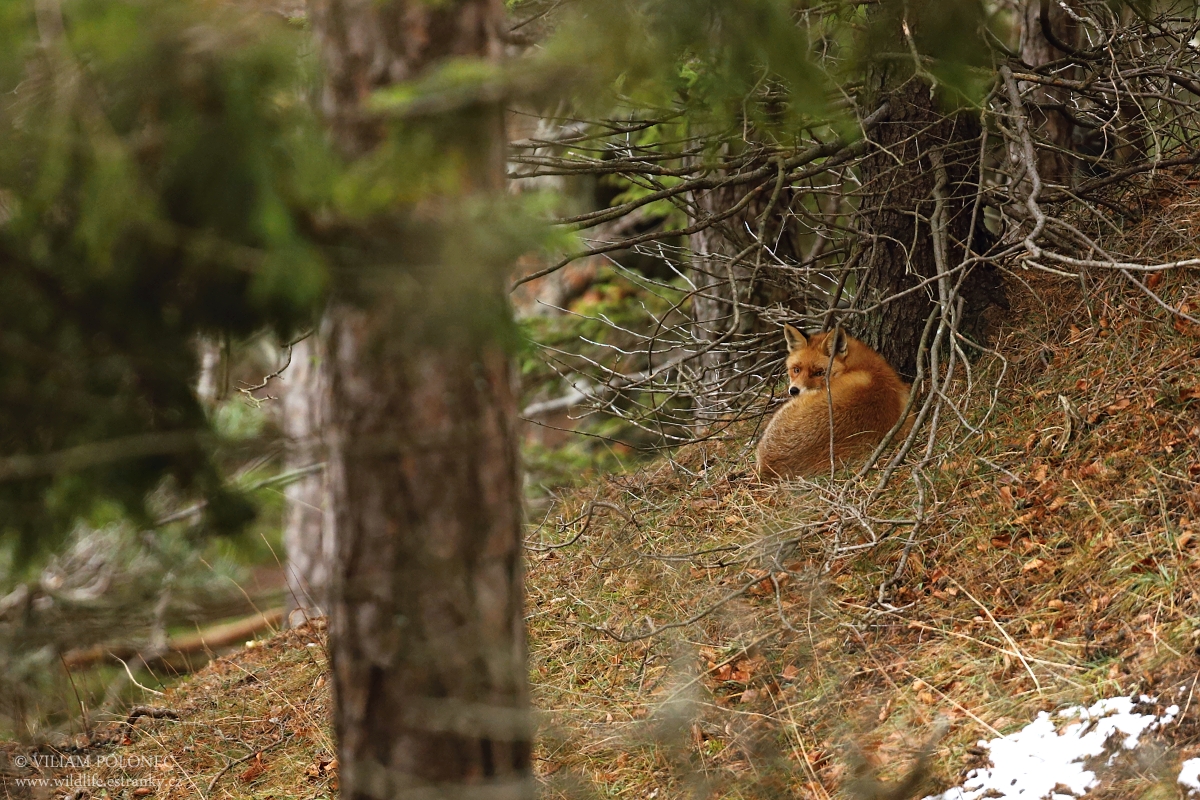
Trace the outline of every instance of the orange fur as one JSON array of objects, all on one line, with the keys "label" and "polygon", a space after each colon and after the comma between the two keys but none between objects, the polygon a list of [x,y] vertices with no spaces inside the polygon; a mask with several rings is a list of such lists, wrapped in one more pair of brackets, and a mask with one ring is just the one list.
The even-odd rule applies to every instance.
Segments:
[{"label": "orange fur", "polygon": [[909,396],[909,386],[902,382],[890,365],[870,347],[838,330],[806,337],[792,326],[784,326],[789,349],[787,361],[790,399],[771,419],[757,448],[757,473],[765,480],[830,474],[830,406],[832,401],[833,464],[837,466],[867,458],[904,412]]}]

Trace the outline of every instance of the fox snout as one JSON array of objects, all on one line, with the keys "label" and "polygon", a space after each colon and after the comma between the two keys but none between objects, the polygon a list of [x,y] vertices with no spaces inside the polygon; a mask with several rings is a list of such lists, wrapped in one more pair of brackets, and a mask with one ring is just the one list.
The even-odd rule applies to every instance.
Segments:
[{"label": "fox snout", "polygon": [[799,375],[790,383],[788,391],[789,395],[793,397],[812,392],[823,392],[827,389],[824,379],[808,377],[802,374]]}]

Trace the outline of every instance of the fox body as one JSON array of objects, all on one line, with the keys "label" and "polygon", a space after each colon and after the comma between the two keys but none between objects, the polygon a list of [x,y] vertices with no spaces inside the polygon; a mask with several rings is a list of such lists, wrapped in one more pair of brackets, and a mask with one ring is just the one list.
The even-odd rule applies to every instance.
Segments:
[{"label": "fox body", "polygon": [[757,448],[757,472],[765,480],[829,474],[831,467],[831,439],[830,412],[832,408],[832,446],[833,466],[867,458],[900,418],[908,403],[909,387],[877,352],[840,330],[807,336],[788,324],[783,330],[789,351],[787,359],[790,399],[771,419]]}]

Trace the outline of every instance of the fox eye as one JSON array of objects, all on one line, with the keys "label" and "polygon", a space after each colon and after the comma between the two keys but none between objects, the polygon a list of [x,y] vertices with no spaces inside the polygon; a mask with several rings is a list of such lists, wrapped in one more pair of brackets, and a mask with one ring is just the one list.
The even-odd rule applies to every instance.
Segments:
[{"label": "fox eye", "polygon": [[796,375],[800,374],[801,370],[801,368],[797,366],[791,369],[792,373]]},{"label": "fox eye", "polygon": [[818,378],[823,377],[826,372],[822,369],[815,369],[811,371],[811,377]]}]

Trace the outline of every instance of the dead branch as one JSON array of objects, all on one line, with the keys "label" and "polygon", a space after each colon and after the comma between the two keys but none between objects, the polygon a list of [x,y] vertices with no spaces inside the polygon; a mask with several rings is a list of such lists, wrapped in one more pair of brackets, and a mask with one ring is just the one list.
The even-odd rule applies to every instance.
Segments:
[{"label": "dead branch", "polygon": [[139,718],[144,717],[155,719],[165,719],[178,720],[182,717],[179,712],[168,708],[140,705],[131,708],[124,722],[124,724],[129,732],[127,735],[131,735],[134,725]]}]

